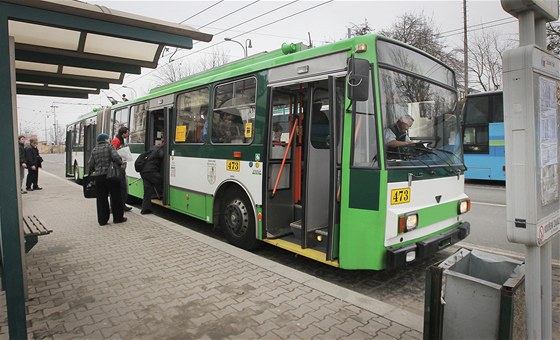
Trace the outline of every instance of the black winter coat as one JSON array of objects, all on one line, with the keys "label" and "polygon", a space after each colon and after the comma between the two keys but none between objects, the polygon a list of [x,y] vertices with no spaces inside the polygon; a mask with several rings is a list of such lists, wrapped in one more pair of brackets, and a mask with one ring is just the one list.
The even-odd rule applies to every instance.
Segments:
[{"label": "black winter coat", "polygon": [[25,149],[25,155],[27,166],[29,169],[33,166],[41,167],[42,159],[39,155],[38,147],[34,147],[30,145]]},{"label": "black winter coat", "polygon": [[141,173],[155,172],[159,172],[161,171],[162,163],[164,155],[163,146],[156,146],[154,148],[142,170]]}]

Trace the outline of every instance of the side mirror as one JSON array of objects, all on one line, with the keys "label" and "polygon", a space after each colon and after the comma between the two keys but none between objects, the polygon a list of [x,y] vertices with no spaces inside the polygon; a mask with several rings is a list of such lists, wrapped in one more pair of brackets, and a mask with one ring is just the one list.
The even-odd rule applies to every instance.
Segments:
[{"label": "side mirror", "polygon": [[368,100],[369,96],[369,85],[370,67],[369,62],[365,59],[357,59],[353,56],[348,59],[348,73],[347,88],[348,98],[354,101],[364,101]]}]

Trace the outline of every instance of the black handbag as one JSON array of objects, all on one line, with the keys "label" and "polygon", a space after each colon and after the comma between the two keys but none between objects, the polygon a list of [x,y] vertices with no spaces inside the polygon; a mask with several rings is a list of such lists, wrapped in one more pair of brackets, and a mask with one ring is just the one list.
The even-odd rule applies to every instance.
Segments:
[{"label": "black handbag", "polygon": [[83,193],[85,198],[95,198],[97,197],[97,193],[96,180],[95,176],[87,175],[89,176],[84,176],[83,181]]},{"label": "black handbag", "polygon": [[110,148],[108,149],[109,153],[109,159],[110,161],[108,171],[106,176],[107,180],[116,181],[117,181],[121,180],[120,171],[121,171],[120,166],[115,163],[112,159],[111,154],[111,150]]}]

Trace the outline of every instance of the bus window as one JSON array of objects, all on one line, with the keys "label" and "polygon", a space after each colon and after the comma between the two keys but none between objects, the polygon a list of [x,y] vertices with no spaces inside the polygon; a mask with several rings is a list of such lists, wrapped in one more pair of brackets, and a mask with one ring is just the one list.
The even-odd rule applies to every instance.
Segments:
[{"label": "bus window", "polygon": [[204,88],[179,95],[177,101],[177,111],[175,143],[204,143],[206,138],[207,126],[207,120],[209,100],[209,92],[208,88]]},{"label": "bus window", "polygon": [[128,127],[128,107],[115,112],[114,119],[113,132],[113,136],[117,135],[118,132],[121,127]]},{"label": "bus window", "polygon": [[313,104],[311,116],[310,140],[313,147],[317,149],[329,149],[330,139],[330,126],[329,119],[327,115],[329,111],[328,100],[328,92],[322,93],[320,92],[325,92],[320,90],[316,92],[317,97],[322,94],[325,95],[325,99],[317,101]]},{"label": "bus window", "polygon": [[[498,119],[500,115],[491,109],[492,96],[472,96],[467,98],[464,119],[464,135],[463,146],[466,153],[480,153],[487,154],[489,151],[489,135],[488,124],[492,117],[489,117],[494,113]],[[503,121],[503,111],[501,114],[501,120]]]},{"label": "bus window", "polygon": [[142,103],[132,107],[130,125],[129,143],[134,144],[144,144],[145,142],[147,115],[147,103]]},{"label": "bus window", "polygon": [[[353,158],[353,167],[379,167],[376,125],[376,118],[374,111],[372,96],[369,96],[369,100],[361,102],[355,102],[356,108],[356,114],[354,124],[354,128],[353,139],[354,143]],[[372,92],[372,87],[370,83],[370,92]]]},{"label": "bus window", "polygon": [[256,103],[256,78],[249,78],[217,86],[215,92],[215,100],[212,121],[212,130],[211,134],[213,143],[235,144],[249,144],[253,141]]},{"label": "bus window", "polygon": [[76,140],[75,142],[77,146],[83,146],[84,144],[84,124],[82,121],[81,123],[75,125]]}]

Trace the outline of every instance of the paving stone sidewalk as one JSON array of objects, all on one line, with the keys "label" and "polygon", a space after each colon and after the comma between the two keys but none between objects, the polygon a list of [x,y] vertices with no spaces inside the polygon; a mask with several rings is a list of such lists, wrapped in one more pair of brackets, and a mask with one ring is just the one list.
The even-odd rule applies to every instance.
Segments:
[{"label": "paving stone sidewalk", "polygon": [[[30,339],[329,339],[422,339],[422,318],[409,312],[319,279],[205,236],[152,215],[141,216],[136,208],[126,214],[128,221],[122,224],[111,224],[101,227],[96,223],[95,200],[83,199],[80,186],[44,172],[40,181],[44,189],[23,196],[23,214],[38,216],[46,226],[54,230],[52,234],[40,237],[37,245],[26,255],[29,287],[28,316],[28,334]],[[6,308],[3,297],[0,301],[0,338],[7,338]]]}]

